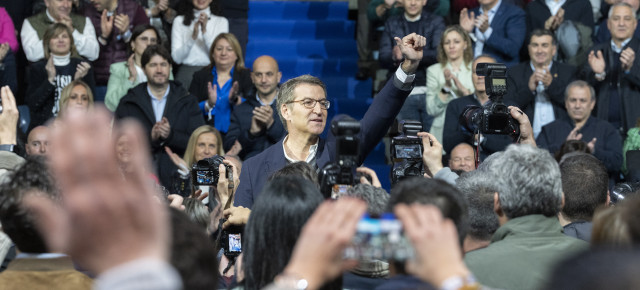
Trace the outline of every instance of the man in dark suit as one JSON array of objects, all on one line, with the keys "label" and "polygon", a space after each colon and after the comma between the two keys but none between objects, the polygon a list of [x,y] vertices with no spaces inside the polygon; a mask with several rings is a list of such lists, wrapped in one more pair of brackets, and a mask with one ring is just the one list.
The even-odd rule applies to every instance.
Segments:
[{"label": "man in dark suit", "polygon": [[460,25],[467,31],[474,42],[474,56],[477,57],[482,54],[488,54],[495,58],[497,62],[504,63],[508,66],[516,65],[519,61],[519,51],[524,41],[526,32],[525,13],[521,8],[505,2],[502,0],[479,0],[480,7],[474,9],[469,13],[466,8],[461,11],[460,16]]},{"label": "man in dark suit", "polygon": [[236,107],[231,114],[229,130],[224,139],[224,147],[226,151],[230,150],[235,143],[239,143],[242,148],[238,156],[244,160],[258,154],[270,146],[278,142],[286,133],[278,116],[276,104],[276,97],[282,74],[279,70],[278,64],[274,58],[265,55],[256,59],[253,64],[253,70],[251,77],[257,93],[246,96],[246,101]]},{"label": "man in dark suit", "polygon": [[570,119],[559,119],[543,127],[541,132],[536,141],[539,147],[549,150],[552,154],[558,151],[566,140],[581,140],[587,143],[590,152],[604,164],[611,177],[617,176],[622,164],[622,138],[616,129],[610,123],[590,115],[596,104],[595,90],[586,82],[581,80],[577,80],[567,85],[565,104]]},{"label": "man in dark suit", "polygon": [[[472,65],[472,77],[475,89],[474,94],[458,98],[451,101],[447,107],[443,133],[443,148],[447,154],[450,154],[455,146],[461,143],[466,143],[475,147],[480,146],[480,158],[483,159],[487,156],[495,152],[504,150],[512,141],[510,137],[506,135],[484,135],[477,139],[473,132],[469,132],[463,128],[459,121],[460,117],[468,106],[483,106],[489,102],[489,97],[486,92],[485,85],[485,77],[476,75],[476,65],[479,63],[496,63],[495,59],[487,55],[481,55],[475,59]],[[510,101],[505,104],[511,105]]]},{"label": "man in dark suit", "polygon": [[537,137],[543,126],[557,119],[566,117],[566,112],[564,104],[564,90],[569,83],[575,79],[576,68],[570,65],[552,61],[557,51],[557,43],[554,35],[548,30],[535,29],[531,35],[528,50],[531,61],[521,63],[508,69],[507,87],[508,93],[505,99],[512,101],[531,118],[534,134]]},{"label": "man in dark suit", "polygon": [[597,104],[594,115],[611,123],[615,128],[625,132],[634,127],[637,119],[640,115],[640,57],[635,56],[640,50],[640,39],[633,37],[637,22],[634,9],[628,4],[622,2],[613,5],[610,10],[607,26],[611,34],[611,40],[593,47],[588,57],[588,63],[583,67],[582,76],[597,92]]},{"label": "man in dark suit", "polygon": [[139,121],[148,134],[154,162],[161,184],[168,188],[171,186],[172,177],[177,168],[165,151],[164,146],[168,147],[175,153],[182,156],[186,148],[189,137],[193,131],[204,123],[195,97],[189,94],[182,86],[175,82],[169,81],[171,57],[169,52],[162,46],[153,45],[148,47],[142,55],[141,63],[149,82],[142,83],[130,90],[121,100],[115,112],[115,118],[120,119],[130,117]]},{"label": "man in dark suit", "polygon": [[[319,137],[325,128],[327,113],[330,104],[326,97],[326,89],[323,83],[317,78],[308,75],[304,75],[290,80],[283,84],[278,93],[277,106],[280,118],[288,133],[281,141],[271,146],[261,153],[245,161],[240,176],[240,182],[235,199],[235,206],[242,206],[250,208],[270,175],[290,163],[304,161],[316,168],[321,168],[335,160],[336,151],[335,144]],[[361,129],[358,135],[360,142],[360,153],[359,164],[363,161],[387,132],[413,86],[414,74],[422,58],[422,49],[426,44],[426,38],[413,33],[401,39],[396,37],[396,43],[400,48],[405,59],[392,80],[388,81],[386,86],[380,91],[360,123]]]}]

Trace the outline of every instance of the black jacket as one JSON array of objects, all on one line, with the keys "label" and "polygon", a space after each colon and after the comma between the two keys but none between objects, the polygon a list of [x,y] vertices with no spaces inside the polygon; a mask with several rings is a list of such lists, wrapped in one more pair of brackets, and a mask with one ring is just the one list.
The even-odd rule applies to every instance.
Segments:
[{"label": "black jacket", "polygon": [[173,173],[178,169],[166,153],[164,147],[168,146],[172,151],[180,156],[184,154],[190,135],[195,129],[204,124],[196,99],[177,83],[172,81],[170,84],[170,88],[163,116],[168,119],[171,127],[171,132],[168,138],[164,140],[151,141],[151,130],[156,121],[150,98],[147,89],[147,83],[142,83],[135,87],[129,90],[127,94],[122,98],[115,112],[115,118],[120,119],[130,117],[139,121],[143,127],[151,145],[151,151],[160,181],[165,187],[170,188]]},{"label": "black jacket", "polygon": [[[49,83],[47,73],[45,67],[48,60],[42,60],[32,64],[28,69],[27,88],[27,92],[25,98],[25,104],[29,107],[30,119],[30,129],[43,124],[53,116],[52,110],[55,103],[55,96],[56,86]],[[95,88],[93,66],[82,80],[87,83],[92,90]],[[79,58],[71,57],[69,66],[74,67],[86,60]]]},{"label": "black jacket", "polygon": [[[564,20],[569,20],[580,23],[592,29],[595,27],[592,8],[590,1],[578,0],[568,0],[561,6],[564,11]],[[527,32],[528,36],[534,29],[544,29],[544,23],[551,16],[551,12],[546,4],[544,0],[533,0],[526,6]]]},{"label": "black jacket", "polygon": [[[620,110],[622,125],[622,132],[626,132],[635,126],[636,121],[640,115],[640,57],[636,57],[629,73],[619,72],[614,72],[613,64],[614,52],[611,47],[611,41],[595,45],[591,51],[596,51],[601,50],[606,64],[605,68],[606,76],[604,81],[596,81],[594,72],[591,69],[588,63],[585,64],[581,73],[583,79],[590,83],[595,88],[597,99],[596,108],[593,114],[599,118],[605,120],[609,120],[609,103],[610,99],[608,91],[611,86],[617,86],[620,97]],[[640,39],[634,37],[623,49],[630,48],[637,54],[640,52]]]},{"label": "black jacket", "polygon": [[[213,77],[211,73],[212,67],[208,66],[194,73],[192,81],[189,88],[189,92],[196,97],[198,102],[204,101],[208,99],[208,83],[213,81]],[[249,69],[236,67],[232,76],[233,82],[238,81],[240,93],[241,97],[247,98],[252,91],[253,85],[250,74],[251,73]]]},{"label": "black jacket", "polygon": [[[578,132],[583,135],[581,140],[586,143],[590,142],[593,138],[597,138],[595,145],[595,152],[593,155],[599,159],[605,166],[610,173],[617,172],[620,170],[622,163],[622,138],[616,129],[609,123],[594,117],[590,117]],[[538,147],[548,149],[553,155],[559,150],[569,134],[575,127],[575,123],[569,119],[559,119],[543,127],[541,132],[536,140]]]},{"label": "black jacket", "polygon": [[242,145],[242,149],[238,156],[243,160],[256,155],[277,142],[287,134],[279,117],[276,100],[270,105],[273,110],[273,116],[274,122],[271,127],[263,132],[259,136],[254,136],[249,133],[254,108],[262,105],[257,101],[255,93],[246,97],[246,101],[236,107],[232,113],[230,123],[229,129],[224,139],[224,147],[227,152],[232,147],[236,140]]},{"label": "black jacket", "polygon": [[[524,62],[508,69],[507,76],[507,84],[508,92],[505,99],[514,103],[527,114],[533,123],[536,94],[529,89],[528,83],[533,71],[529,62]],[[564,100],[564,91],[566,87],[571,81],[575,80],[576,74],[576,68],[570,65],[557,62],[553,62],[550,72],[553,78],[551,85],[545,91],[553,106],[554,114],[556,119],[568,117],[566,111]]]}]

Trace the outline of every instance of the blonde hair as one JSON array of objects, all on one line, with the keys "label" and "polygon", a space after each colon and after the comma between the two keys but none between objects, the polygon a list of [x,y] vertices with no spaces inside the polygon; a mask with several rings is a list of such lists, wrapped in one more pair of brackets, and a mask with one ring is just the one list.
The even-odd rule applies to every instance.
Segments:
[{"label": "blonde hair", "polygon": [[62,89],[60,97],[59,102],[61,110],[60,109],[59,115],[62,115],[65,110],[71,94],[71,91],[77,86],[81,86],[85,88],[87,95],[89,99],[88,104],[88,108],[93,107],[94,103],[94,99],[91,88],[88,84],[79,79],[74,80]]},{"label": "blonde hair", "polygon": [[236,54],[237,58],[235,65],[236,68],[245,68],[245,66],[242,49],[236,37],[231,33],[220,33],[214,40],[210,48],[209,53],[211,67],[215,66],[215,61],[213,57],[214,50],[217,43],[222,39],[227,40]]},{"label": "blonde hair", "polygon": [[43,47],[45,60],[50,58],[50,51],[49,44],[52,39],[58,36],[64,32],[68,34],[70,41],[70,52],[72,57],[78,56],[74,41],[71,30],[65,25],[61,23],[55,23],[51,25],[45,32],[43,36]]},{"label": "blonde hair", "polygon": [[220,133],[216,128],[209,125],[203,125],[194,130],[190,137],[188,141],[187,147],[183,158],[189,167],[199,160],[195,160],[195,148],[197,145],[197,139],[203,134],[207,133],[211,133],[216,136],[216,140],[217,150],[216,154],[221,156],[225,154],[224,153],[222,141],[222,137]]},{"label": "blonde hair", "polygon": [[456,32],[460,35],[467,46],[463,53],[463,57],[464,65],[468,67],[470,66],[473,59],[472,43],[470,38],[467,32],[459,25],[453,25],[447,27],[441,36],[440,42],[437,48],[437,59],[440,64],[444,67],[449,60],[445,52],[444,45],[445,39],[448,34],[452,32]]}]

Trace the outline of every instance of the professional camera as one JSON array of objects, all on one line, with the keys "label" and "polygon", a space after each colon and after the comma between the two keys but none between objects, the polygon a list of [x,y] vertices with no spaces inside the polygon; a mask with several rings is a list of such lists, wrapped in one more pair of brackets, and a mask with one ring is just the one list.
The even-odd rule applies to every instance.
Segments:
[{"label": "professional camera", "polygon": [[[192,166],[191,178],[192,176],[192,184],[195,186],[207,185],[208,186],[217,186],[219,178],[219,165],[223,164],[224,157],[217,155],[199,161]],[[226,172],[226,178],[232,181],[233,177],[233,169],[231,165],[225,164]]]},{"label": "professional camera", "polygon": [[331,124],[331,130],[336,139],[336,162],[329,163],[320,170],[319,175],[320,189],[325,198],[336,198],[345,193],[348,188],[355,184],[354,171],[359,164],[360,158],[360,148],[358,134],[360,130],[360,123],[351,117],[340,120],[333,120]]},{"label": "professional camera", "polygon": [[405,178],[415,176],[423,176],[424,173],[422,157],[423,147],[421,138],[417,136],[418,132],[422,131],[422,125],[419,121],[409,120],[404,120],[399,122],[398,123],[398,131],[400,135],[392,138],[391,143],[391,154],[394,163],[392,168],[391,177],[392,184],[394,184]]},{"label": "professional camera", "polygon": [[219,222],[219,230],[221,230],[219,239],[220,247],[224,250],[224,254],[228,257],[241,255],[242,251],[242,235],[244,228],[243,226],[231,226],[226,229],[222,230],[222,225],[227,219],[222,218]]},{"label": "professional camera", "polygon": [[476,67],[476,75],[485,77],[485,86],[486,92],[490,99],[483,107],[473,106],[467,106],[459,118],[461,125],[472,134],[478,131],[483,134],[494,134],[518,136],[520,133],[519,128],[519,124],[510,114],[508,108],[503,102],[503,96],[507,93],[506,76],[507,67],[503,64],[497,63],[478,63]]}]

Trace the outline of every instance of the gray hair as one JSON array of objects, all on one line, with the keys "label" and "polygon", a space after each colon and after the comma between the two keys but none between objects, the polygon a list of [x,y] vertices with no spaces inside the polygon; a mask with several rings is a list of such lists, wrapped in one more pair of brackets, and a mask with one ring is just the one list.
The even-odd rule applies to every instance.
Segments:
[{"label": "gray hair", "polygon": [[561,176],[559,167],[557,163],[548,151],[523,144],[513,144],[508,146],[502,155],[496,157],[493,161],[487,172],[498,188],[499,199],[502,210],[507,218],[511,219],[527,215],[542,214],[548,217],[555,216],[561,210],[563,197]]},{"label": "gray hair", "polygon": [[[628,7],[634,14],[637,12],[630,4],[623,2],[619,2],[612,5],[611,6],[608,12],[608,18],[611,18],[611,16],[615,7],[622,7],[620,6]],[[635,15],[633,15],[634,17],[635,20]]]},{"label": "gray hair", "polygon": [[499,227],[499,223],[497,215],[494,211],[494,195],[499,189],[495,182],[492,180],[487,172],[479,170],[464,173],[456,180],[456,186],[461,193],[465,196],[468,204],[468,223],[469,221],[468,235],[477,240],[488,241]]},{"label": "gray hair", "polygon": [[596,100],[596,96],[594,88],[588,83],[586,81],[580,80],[574,80],[570,84],[569,83],[565,89],[564,95],[564,99],[565,103],[568,98],[570,89],[575,88],[573,87],[585,88],[589,88],[590,95],[591,99],[592,102]]},{"label": "gray hair", "polygon": [[[278,91],[277,100],[277,106],[278,114],[283,125],[286,130],[288,130],[287,126],[286,121],[282,115],[281,109],[284,104],[289,105],[295,98],[294,91],[296,87],[302,84],[314,85],[319,86],[323,89],[325,96],[327,95],[326,85],[318,78],[307,74],[291,79],[287,81],[282,85]],[[291,109],[291,105],[287,108]]]},{"label": "gray hair", "polygon": [[363,200],[367,203],[368,208],[368,212],[370,215],[379,216],[383,214],[386,211],[389,198],[389,195],[384,189],[375,187],[369,184],[357,184],[347,190],[345,196],[349,196],[359,198]]}]

